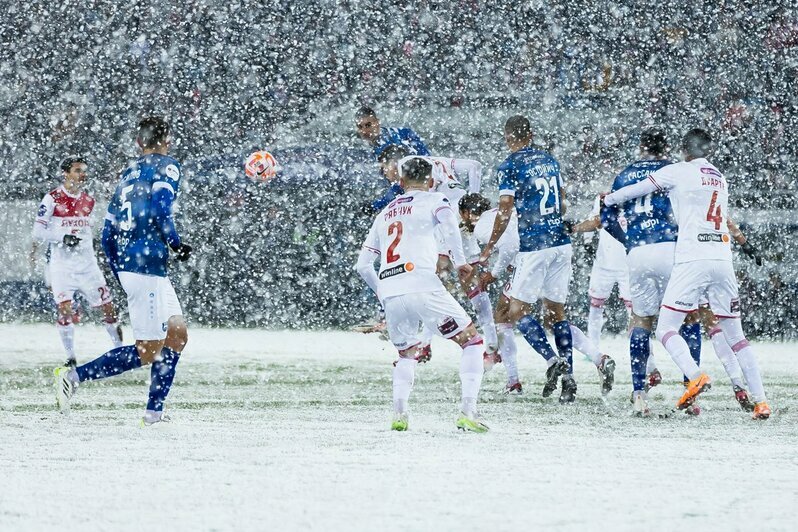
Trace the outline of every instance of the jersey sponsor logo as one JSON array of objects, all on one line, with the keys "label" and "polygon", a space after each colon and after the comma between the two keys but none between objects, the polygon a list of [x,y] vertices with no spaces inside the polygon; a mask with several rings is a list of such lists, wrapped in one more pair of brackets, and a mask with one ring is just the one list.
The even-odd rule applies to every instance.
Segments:
[{"label": "jersey sponsor logo", "polygon": [[452,334],[458,329],[458,325],[456,321],[453,317],[449,316],[444,316],[438,324],[438,330],[443,336],[447,336]]},{"label": "jersey sponsor logo", "polygon": [[39,217],[44,216],[46,213],[47,209],[46,205],[42,204],[41,204],[38,209],[37,213]]},{"label": "jersey sponsor logo", "polygon": [[408,272],[412,272],[415,268],[415,265],[411,262],[406,263],[398,265],[381,271],[379,275],[379,279],[382,280],[398,275]]},{"label": "jersey sponsor logo", "polygon": [[706,167],[703,167],[700,169],[701,173],[706,174],[713,175],[717,177],[722,177],[722,174],[716,170],[715,169]]},{"label": "jersey sponsor logo", "polygon": [[674,302],[678,305],[691,308],[695,306],[694,304],[678,300]]},{"label": "jersey sponsor logo", "polygon": [[165,175],[171,179],[176,180],[179,178],[179,172],[178,168],[174,165],[171,164],[165,167]]},{"label": "jersey sponsor logo", "polygon": [[88,227],[91,225],[89,220],[85,218],[61,218],[61,228],[81,228]]},{"label": "jersey sponsor logo", "polygon": [[728,234],[712,234],[702,233],[697,235],[697,240],[700,242],[706,242],[727,243],[730,241]]}]

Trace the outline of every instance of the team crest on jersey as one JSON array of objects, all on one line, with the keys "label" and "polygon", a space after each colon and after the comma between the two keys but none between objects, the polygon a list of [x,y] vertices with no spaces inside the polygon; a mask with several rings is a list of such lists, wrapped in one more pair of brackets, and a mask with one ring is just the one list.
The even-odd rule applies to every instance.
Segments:
[{"label": "team crest on jersey", "polygon": [[408,272],[412,272],[416,266],[411,262],[406,263],[398,265],[387,269],[380,272],[379,279],[381,280],[398,275]]},{"label": "team crest on jersey", "polygon": [[735,299],[731,301],[730,308],[731,313],[735,314],[740,313],[741,308],[739,299]]},{"label": "team crest on jersey", "polygon": [[46,205],[42,204],[41,203],[38,209],[38,216],[41,217],[45,215],[47,210],[47,209]]},{"label": "team crest on jersey", "polygon": [[453,317],[449,316],[445,316],[438,324],[438,329],[441,334],[445,337],[452,334],[458,329],[458,325],[456,321]]},{"label": "team crest on jersey", "polygon": [[169,164],[171,165],[166,166],[165,171],[166,176],[170,178],[170,179],[177,180],[179,177],[179,172],[178,168],[174,165]]}]

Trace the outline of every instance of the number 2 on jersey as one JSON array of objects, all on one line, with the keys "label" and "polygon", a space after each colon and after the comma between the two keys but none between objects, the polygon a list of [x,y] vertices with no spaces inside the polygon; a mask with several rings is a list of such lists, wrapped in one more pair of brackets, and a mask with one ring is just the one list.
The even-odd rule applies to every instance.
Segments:
[{"label": "number 2 on jersey", "polygon": [[400,259],[400,255],[393,253],[401,240],[403,229],[402,222],[398,221],[388,225],[388,235],[397,234],[387,249],[386,259],[388,264],[392,263]]},{"label": "number 2 on jersey", "polygon": [[712,195],[707,214],[706,221],[714,222],[715,226],[715,230],[720,230],[723,220],[720,204],[716,206],[718,195],[718,191],[714,191]]}]

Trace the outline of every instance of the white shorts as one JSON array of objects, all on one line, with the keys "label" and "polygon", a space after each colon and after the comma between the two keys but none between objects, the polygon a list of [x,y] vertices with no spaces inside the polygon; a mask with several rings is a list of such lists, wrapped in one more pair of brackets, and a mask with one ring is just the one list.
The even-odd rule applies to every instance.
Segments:
[{"label": "white shorts", "polygon": [[629,276],[628,269],[624,270],[613,270],[602,267],[598,262],[594,262],[590,275],[589,288],[588,292],[591,298],[602,300],[607,299],[610,295],[615,284],[618,284],[619,293],[619,297],[625,301],[630,301]]},{"label": "white shorts", "polygon": [[737,282],[732,262],[720,260],[699,260],[675,265],[662,303],[662,307],[681,312],[688,313],[698,308],[703,301],[707,301],[715,314],[719,318],[736,318],[740,316],[740,308]]},{"label": "white shorts", "polygon": [[62,266],[50,264],[47,269],[50,273],[44,277],[49,278],[49,282],[56,304],[60,304],[72,300],[75,292],[81,292],[92,307],[98,307],[111,302],[112,298],[104,277],[95,262],[77,270],[69,269]]},{"label": "white shorts", "polygon": [[129,272],[119,272],[119,279],[127,295],[128,310],[135,340],[162,340],[166,338],[168,320],[173,316],[182,316],[182,310],[173,287],[168,277],[162,277]]},{"label": "white shorts", "polygon": [[[476,238],[473,234],[469,233],[461,228],[461,239],[465,257],[468,263],[473,265],[479,262],[481,251]],[[439,256],[446,256],[452,261],[452,254],[450,249],[446,245],[439,228],[441,226],[436,226],[434,230]]]},{"label": "white shorts", "polygon": [[516,266],[509,295],[513,298],[531,304],[542,298],[558,303],[566,303],[569,285],[572,273],[572,248],[571,244],[564,245],[531,252],[519,252],[515,258]]},{"label": "white shorts", "polygon": [[662,242],[633,248],[626,257],[629,270],[629,287],[633,313],[642,317],[657,316],[673,269],[675,249],[675,242]]},{"label": "white shorts", "polygon": [[444,290],[433,292],[420,292],[400,295],[387,298],[383,303],[387,328],[391,341],[400,352],[408,349],[420,343],[418,337],[420,325],[423,323],[425,327],[445,338],[452,338],[464,330],[471,324],[472,320],[451,294]]}]

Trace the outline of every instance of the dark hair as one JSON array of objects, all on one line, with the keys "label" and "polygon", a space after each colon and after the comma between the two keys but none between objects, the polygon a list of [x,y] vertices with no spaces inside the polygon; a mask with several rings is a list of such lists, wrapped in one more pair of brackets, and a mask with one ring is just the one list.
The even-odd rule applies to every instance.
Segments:
[{"label": "dark hair", "polygon": [[708,155],[712,149],[713,140],[711,136],[706,130],[699,128],[694,128],[686,133],[682,140],[682,150],[688,155],[695,158],[704,157]]},{"label": "dark hair", "polygon": [[401,159],[409,154],[409,150],[405,147],[401,145],[397,144],[390,144],[384,148],[382,152],[378,155],[378,163],[384,163],[391,160],[397,160]]},{"label": "dark hair", "polygon": [[360,119],[370,117],[377,118],[376,112],[370,107],[366,106],[361,106],[358,110],[356,114],[356,119]]},{"label": "dark hair", "polygon": [[83,156],[71,155],[63,159],[60,165],[61,170],[66,173],[70,171],[73,165],[81,163],[84,164],[88,164],[86,159]]},{"label": "dark hair", "polygon": [[431,163],[422,157],[413,157],[405,162],[400,169],[400,174],[403,179],[417,183],[422,183],[427,181],[431,177],[432,167]]},{"label": "dark hair", "polygon": [[516,140],[524,140],[530,138],[532,134],[531,126],[529,120],[525,117],[521,115],[514,115],[507,119],[504,128],[505,134]]},{"label": "dark hair", "polygon": [[640,148],[653,155],[664,155],[668,149],[668,145],[666,135],[661,129],[652,127],[643,131],[640,136]]},{"label": "dark hair", "polygon": [[158,116],[150,116],[141,120],[138,124],[137,140],[143,149],[148,149],[155,148],[166,143],[170,132],[170,127],[167,121]]},{"label": "dark hair", "polygon": [[491,208],[491,203],[489,199],[478,193],[469,193],[460,198],[458,205],[460,211],[466,211],[478,216]]}]

